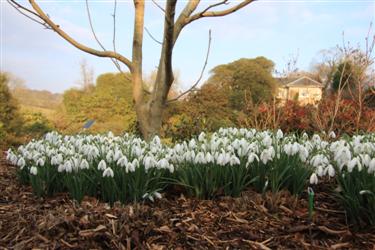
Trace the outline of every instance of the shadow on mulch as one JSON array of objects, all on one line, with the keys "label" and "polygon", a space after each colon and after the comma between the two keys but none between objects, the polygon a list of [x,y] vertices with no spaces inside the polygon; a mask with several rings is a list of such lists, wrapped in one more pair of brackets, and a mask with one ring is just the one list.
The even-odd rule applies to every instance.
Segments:
[{"label": "shadow on mulch", "polygon": [[0,246],[9,249],[28,249],[32,248],[53,249],[201,249],[375,249],[375,227],[362,231],[354,231],[346,225],[344,212],[336,203],[331,195],[323,192],[323,187],[316,191],[315,213],[313,223],[309,223],[306,195],[297,200],[286,192],[281,192],[275,200],[270,193],[263,196],[250,190],[246,192],[239,198],[223,197],[213,200],[198,200],[182,196],[170,195],[153,203],[142,203],[125,205],[115,204],[112,208],[94,198],[86,197],[79,207],[64,193],[52,198],[38,199],[33,195],[30,187],[21,186],[16,179],[15,168],[1,161],[0,169]]}]

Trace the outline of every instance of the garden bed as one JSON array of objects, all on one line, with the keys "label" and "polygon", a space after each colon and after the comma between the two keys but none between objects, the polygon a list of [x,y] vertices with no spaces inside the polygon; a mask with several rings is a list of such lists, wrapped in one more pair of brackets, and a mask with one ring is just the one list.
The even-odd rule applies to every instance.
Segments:
[{"label": "garden bed", "polygon": [[325,192],[329,187],[325,184],[319,185],[315,191],[315,210],[312,224],[308,219],[308,205],[305,192],[297,202],[294,197],[283,191],[279,193],[278,202],[271,207],[272,194],[268,193],[263,196],[251,190],[243,192],[240,198],[220,197],[213,200],[200,200],[173,194],[173,192],[163,193],[164,197],[153,202],[140,202],[136,204],[121,205],[116,202],[113,207],[94,198],[85,197],[79,207],[66,193],[55,194],[53,198],[36,198],[30,186],[21,186],[16,177],[16,167],[8,165],[3,159],[0,164],[0,246],[11,249],[39,248],[82,249],[96,248],[101,249],[209,249],[217,248],[222,249],[257,249],[373,249],[375,242],[375,228],[370,228],[358,230],[348,227],[344,210],[335,201],[331,192]]}]

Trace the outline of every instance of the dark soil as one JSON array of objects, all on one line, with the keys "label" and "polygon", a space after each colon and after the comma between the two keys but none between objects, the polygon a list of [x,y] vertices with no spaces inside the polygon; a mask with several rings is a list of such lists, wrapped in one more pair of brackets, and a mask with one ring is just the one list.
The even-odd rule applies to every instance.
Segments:
[{"label": "dark soil", "polygon": [[33,248],[52,249],[375,249],[375,228],[356,230],[346,224],[345,213],[332,196],[324,191],[331,187],[324,186],[316,191],[315,209],[312,222],[309,221],[306,193],[298,200],[284,191],[275,198],[270,193],[263,196],[250,190],[246,192],[239,198],[224,197],[213,200],[199,200],[182,196],[170,195],[153,203],[143,203],[124,205],[116,204],[111,208],[108,204],[100,202],[94,198],[86,197],[80,206],[63,193],[51,198],[35,198],[30,187],[20,185],[16,178],[15,167],[7,165],[3,159],[0,163],[0,248],[11,249],[29,249]]}]

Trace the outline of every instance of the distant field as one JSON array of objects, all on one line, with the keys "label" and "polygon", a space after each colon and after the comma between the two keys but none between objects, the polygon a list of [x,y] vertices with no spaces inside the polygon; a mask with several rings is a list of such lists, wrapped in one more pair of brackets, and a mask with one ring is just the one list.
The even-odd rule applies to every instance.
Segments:
[{"label": "distant field", "polygon": [[50,120],[53,119],[56,110],[55,109],[51,109],[39,107],[26,105],[22,104],[19,104],[21,112],[34,112],[43,114],[46,118]]}]

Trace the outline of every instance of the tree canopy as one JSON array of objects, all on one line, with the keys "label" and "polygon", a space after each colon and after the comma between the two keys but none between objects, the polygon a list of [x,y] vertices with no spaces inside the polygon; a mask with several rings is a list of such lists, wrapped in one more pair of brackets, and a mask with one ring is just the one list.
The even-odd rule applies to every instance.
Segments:
[{"label": "tree canopy", "polygon": [[276,82],[272,75],[272,72],[274,68],[274,63],[270,60],[264,57],[258,57],[253,59],[245,59],[245,58],[237,60],[228,64],[220,65],[211,70],[211,76],[206,84],[214,84],[219,86],[228,93],[230,106],[236,110],[243,110],[245,101],[254,103],[258,103],[271,100],[276,90]]},{"label": "tree canopy", "polygon": [[120,73],[107,73],[99,76],[96,81],[96,85],[85,89],[70,89],[64,93],[63,102],[64,108],[69,119],[76,127],[72,129],[78,129],[78,126],[82,126],[85,121],[91,119],[95,120],[95,124],[96,130],[101,131],[106,129],[116,132],[128,131],[134,129],[136,119],[132,96],[132,86],[128,75]]}]

